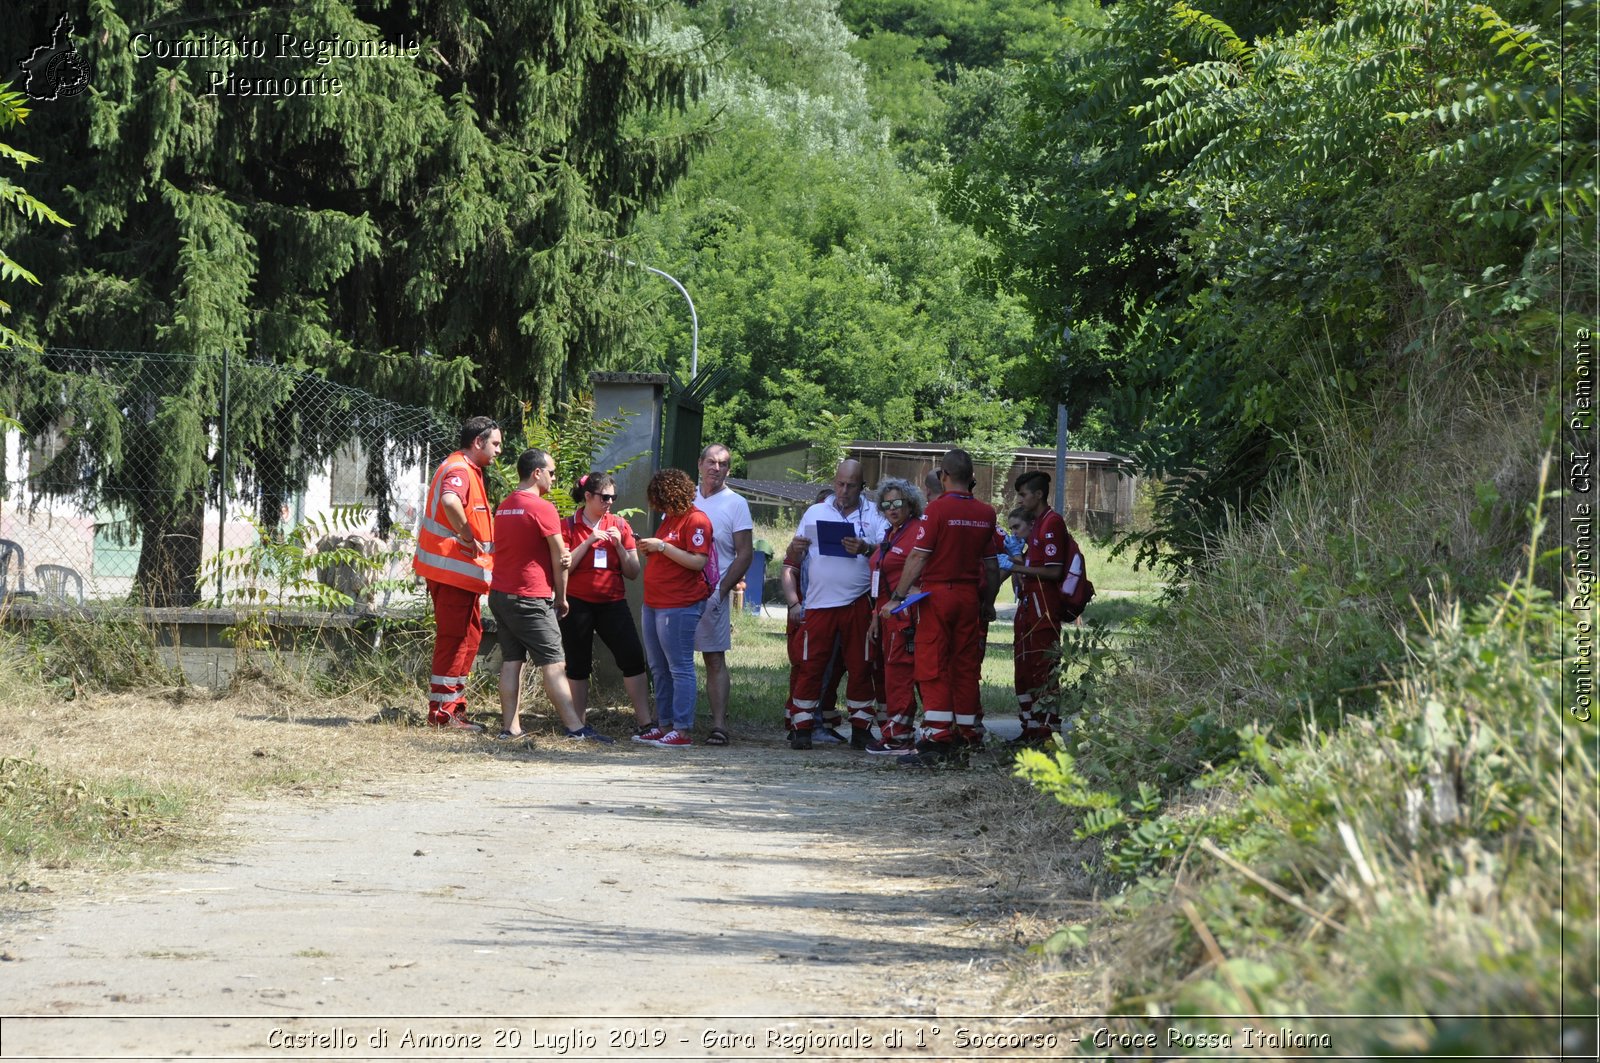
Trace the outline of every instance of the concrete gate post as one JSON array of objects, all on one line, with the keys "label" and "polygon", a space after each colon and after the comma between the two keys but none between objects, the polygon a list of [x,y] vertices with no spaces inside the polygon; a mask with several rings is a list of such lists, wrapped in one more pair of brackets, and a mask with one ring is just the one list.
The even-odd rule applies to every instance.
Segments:
[{"label": "concrete gate post", "polygon": [[[647,484],[658,468],[663,428],[664,396],[670,378],[665,374],[635,373],[593,373],[590,377],[596,419],[628,415],[626,423],[602,451],[594,456],[593,468],[603,470],[627,461],[629,466],[614,474],[617,482],[616,511],[631,508],[642,511],[627,517],[637,537],[652,535],[655,526],[645,496]],[[595,650],[590,696],[591,707],[628,705],[621,681],[621,674],[609,652],[602,645]],[[629,602],[637,625],[642,604],[642,581],[626,580]]]}]

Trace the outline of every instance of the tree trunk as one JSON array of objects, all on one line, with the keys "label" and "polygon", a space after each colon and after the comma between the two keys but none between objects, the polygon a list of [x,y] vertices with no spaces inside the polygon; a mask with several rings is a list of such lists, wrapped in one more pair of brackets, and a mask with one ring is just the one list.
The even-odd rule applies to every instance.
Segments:
[{"label": "tree trunk", "polygon": [[141,520],[142,547],[136,578],[136,590],[145,604],[152,607],[185,607],[197,605],[200,600],[198,582],[203,553],[204,513],[203,497],[197,493],[186,511],[175,513],[168,510]]}]

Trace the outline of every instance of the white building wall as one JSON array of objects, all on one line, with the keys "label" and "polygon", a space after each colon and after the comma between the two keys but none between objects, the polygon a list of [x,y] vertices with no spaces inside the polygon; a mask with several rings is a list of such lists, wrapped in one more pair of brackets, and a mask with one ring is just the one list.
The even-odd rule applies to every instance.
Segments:
[{"label": "white building wall", "polygon": [[[5,478],[8,492],[0,504],[0,538],[21,556],[20,570],[14,559],[7,575],[6,593],[39,590],[39,565],[61,565],[81,575],[87,600],[124,601],[132,591],[138,558],[138,546],[118,547],[103,530],[97,549],[96,532],[116,519],[112,513],[90,513],[70,501],[41,497],[28,489],[29,457],[21,432],[10,430],[6,435]],[[417,462],[395,469],[394,521],[414,534],[419,520],[428,474]],[[317,472],[289,507],[287,522],[290,527],[306,520],[325,522],[333,513],[331,476]],[[224,551],[254,546],[258,537],[249,519],[254,512],[247,499],[231,501],[219,544]],[[215,505],[206,506],[202,548],[203,564],[209,570],[219,549],[218,529],[222,517]],[[393,561],[383,578],[404,578],[409,572],[409,557]],[[215,598],[215,584],[209,582],[203,596]],[[361,530],[376,531],[375,517]]]}]

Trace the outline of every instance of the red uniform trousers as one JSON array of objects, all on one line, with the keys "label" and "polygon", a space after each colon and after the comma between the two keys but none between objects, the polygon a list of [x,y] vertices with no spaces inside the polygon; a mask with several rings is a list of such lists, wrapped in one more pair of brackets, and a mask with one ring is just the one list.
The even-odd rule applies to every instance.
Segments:
[{"label": "red uniform trousers", "polygon": [[836,635],[828,661],[824,669],[825,677],[819,706],[814,714],[821,722],[822,726],[831,729],[836,729],[842,725],[843,717],[839,710],[839,692],[843,671],[841,666],[842,654],[842,640]]},{"label": "red uniform trousers", "polygon": [[1053,615],[1037,590],[1020,597],[1014,621],[1014,664],[1015,688],[1023,737],[1042,737],[1060,729],[1061,719],[1056,707],[1060,686],[1060,663],[1059,652],[1061,625],[1060,617]]},{"label": "red uniform trousers", "polygon": [[918,605],[914,673],[923,700],[925,737],[932,742],[975,741],[980,740],[976,725],[976,708],[980,703],[980,677],[983,649],[979,588],[975,582],[924,582],[921,588],[931,596]]},{"label": "red uniform trousers", "polygon": [[805,648],[804,627],[801,622],[790,619],[787,623],[787,654],[790,665],[789,686],[789,697],[785,707],[785,730],[793,730],[790,707],[793,703],[800,664]]},{"label": "red uniform trousers", "polygon": [[915,629],[908,611],[896,616],[880,617],[878,638],[872,663],[878,705],[878,717],[881,739],[886,745],[908,743],[914,733],[917,704],[912,641]]},{"label": "red uniform trousers", "polygon": [[807,608],[798,630],[799,652],[795,653],[795,634],[791,634],[791,691],[786,713],[791,730],[810,730],[814,728],[822,698],[824,673],[837,638],[842,648],[838,667],[848,675],[845,691],[852,727],[871,727],[874,712],[873,683],[868,664],[867,635],[871,614],[868,598],[864,595],[848,605],[822,609]]},{"label": "red uniform trousers", "polygon": [[429,580],[427,586],[434,605],[436,633],[429,698],[429,719],[436,722],[451,715],[465,718],[466,708],[465,687],[481,643],[482,631],[480,597],[476,592]]},{"label": "red uniform trousers", "polygon": [[[789,620],[786,633],[788,658],[791,668],[789,679],[789,697],[792,704],[797,681],[800,674],[799,666],[808,645],[804,623]],[[832,670],[827,674],[818,709],[812,715],[821,718],[825,727],[835,727],[840,721],[837,705],[838,689],[840,682],[840,670],[836,659]],[[792,731],[793,727],[786,704],[785,717],[785,729]],[[837,641],[830,652],[837,655],[839,651]]]},{"label": "red uniform trousers", "polygon": [[[957,725],[973,744],[981,745],[985,731],[984,722],[984,711],[978,685],[974,684],[970,715],[958,710],[956,714]],[[978,643],[978,674],[981,680],[982,663],[987,652],[988,636],[990,624],[980,619]]]}]

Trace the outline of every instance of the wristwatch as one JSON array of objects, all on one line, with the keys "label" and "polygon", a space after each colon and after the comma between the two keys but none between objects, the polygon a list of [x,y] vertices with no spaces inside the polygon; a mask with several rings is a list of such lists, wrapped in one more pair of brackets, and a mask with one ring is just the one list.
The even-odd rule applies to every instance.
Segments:
[{"label": "wristwatch", "polygon": [[898,592],[895,592],[890,595],[890,601],[904,601],[906,596]]}]

